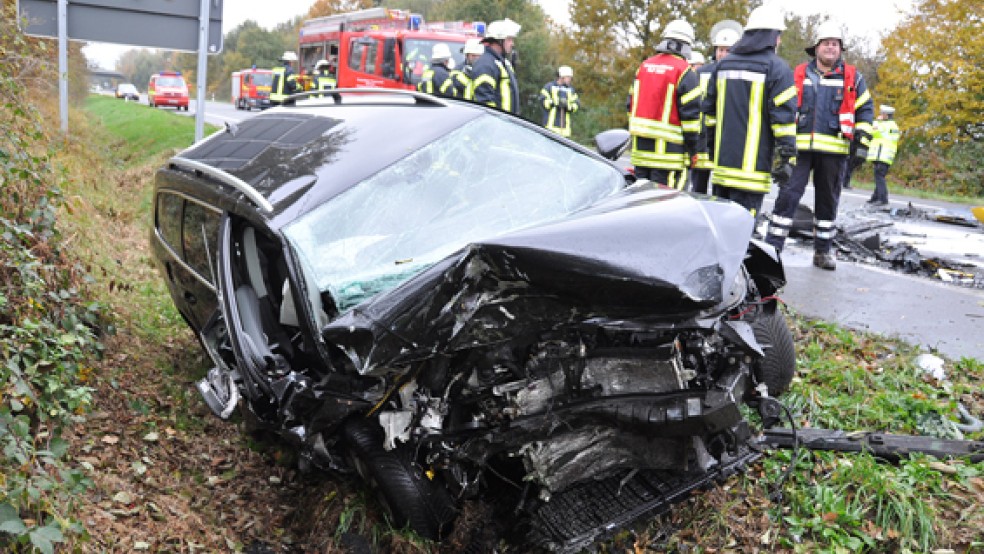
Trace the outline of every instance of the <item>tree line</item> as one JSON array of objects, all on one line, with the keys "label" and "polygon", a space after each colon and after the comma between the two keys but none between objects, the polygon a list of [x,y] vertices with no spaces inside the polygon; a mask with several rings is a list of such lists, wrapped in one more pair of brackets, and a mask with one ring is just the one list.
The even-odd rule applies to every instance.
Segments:
[{"label": "tree line", "polygon": [[[760,0],[570,0],[570,27],[555,23],[533,0],[395,0],[384,5],[422,14],[426,20],[490,21],[508,17],[523,25],[516,42],[519,58],[517,66],[523,117],[539,123],[541,115],[535,99],[542,85],[554,78],[557,66],[573,66],[582,107],[574,121],[574,139],[587,145],[597,132],[627,125],[626,98],[638,65],[652,53],[667,22],[682,17],[694,25],[697,41],[695,49],[710,57],[709,30],[717,22],[726,18],[743,22]],[[974,0],[915,0],[910,14],[881,42],[848,33],[845,37],[845,59],[860,68],[877,104],[893,104],[903,136],[895,176],[913,179],[928,188],[941,172],[957,179],[949,181],[960,194],[984,197],[984,176],[972,161],[982,154],[984,83],[976,61],[984,58],[984,38]],[[299,26],[304,19],[378,6],[379,0],[317,0],[306,14],[265,29],[255,21],[247,21],[225,35],[223,53],[208,57],[208,94],[218,100],[228,100],[231,72],[253,66],[273,67],[284,50],[297,50]],[[166,68],[183,71],[189,83],[195,83],[196,55],[136,50],[123,55],[116,69],[138,84],[146,83],[152,73]],[[803,49],[814,42],[813,32],[827,17],[790,15],[778,54],[793,67],[808,59]],[[936,156],[930,164],[915,160],[930,154]],[[913,158],[911,174],[907,174],[906,158]]]}]

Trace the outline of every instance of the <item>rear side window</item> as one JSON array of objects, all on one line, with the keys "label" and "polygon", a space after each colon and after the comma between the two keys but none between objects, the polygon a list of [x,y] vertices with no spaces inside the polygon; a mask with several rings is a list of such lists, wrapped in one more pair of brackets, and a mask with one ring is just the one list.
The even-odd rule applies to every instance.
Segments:
[{"label": "rear side window", "polygon": [[162,193],[158,196],[157,219],[157,225],[164,242],[168,244],[174,251],[180,252],[181,240],[181,220],[182,216],[181,211],[183,202],[182,198],[176,195],[167,193]]},{"label": "rear side window", "polygon": [[194,202],[186,201],[184,209],[183,228],[182,233],[185,261],[191,268],[208,282],[214,284],[214,276],[217,268],[216,263],[216,251],[218,243],[219,225],[220,217],[218,213]]}]

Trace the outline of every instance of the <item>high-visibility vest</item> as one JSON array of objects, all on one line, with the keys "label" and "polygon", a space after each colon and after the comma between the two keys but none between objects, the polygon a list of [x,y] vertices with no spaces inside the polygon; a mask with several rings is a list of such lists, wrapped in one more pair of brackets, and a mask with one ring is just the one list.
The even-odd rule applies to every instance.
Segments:
[{"label": "high-visibility vest", "polygon": [[[629,123],[629,130],[634,139],[630,158],[632,165],[670,170],[681,170],[688,166],[685,150],[685,135],[689,135],[695,142],[700,131],[700,103],[702,94],[698,78],[686,59],[678,55],[666,53],[660,53],[644,61],[639,68],[634,82]],[[650,149],[646,146],[651,142],[654,148]]]},{"label": "high-visibility vest", "polygon": [[[814,62],[799,64],[794,71],[794,80],[797,91],[797,104],[799,112],[797,126],[797,150],[802,151],[813,151],[847,155],[850,150],[850,144],[857,130],[863,130],[870,136],[873,105],[868,89],[860,90],[864,80],[859,79],[860,75],[852,65],[841,63],[833,70],[821,76]],[[812,103],[804,108],[804,97],[808,86]],[[828,110],[834,103],[838,106],[835,114],[832,109]],[[856,122],[857,115],[863,111],[863,116]]]},{"label": "high-visibility vest", "polygon": [[539,99],[544,111],[544,127],[565,137],[571,137],[571,115],[579,109],[579,98],[574,88],[566,85],[560,85],[555,80],[543,86],[539,94]]},{"label": "high-visibility vest", "polygon": [[867,161],[872,162],[879,162],[891,165],[893,164],[897,151],[897,146],[900,135],[900,131],[898,126],[894,120],[890,119],[874,121],[871,144],[869,145]]}]

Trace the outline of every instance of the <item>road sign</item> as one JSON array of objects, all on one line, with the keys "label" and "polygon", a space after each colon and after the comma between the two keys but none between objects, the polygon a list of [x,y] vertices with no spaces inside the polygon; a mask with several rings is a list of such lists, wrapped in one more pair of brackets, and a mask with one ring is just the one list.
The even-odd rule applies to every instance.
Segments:
[{"label": "road sign", "polygon": [[[146,47],[195,52],[199,50],[199,18],[201,10],[201,0],[68,0],[67,28],[68,38],[74,40],[104,42]],[[28,35],[54,38],[58,37],[58,0],[18,0],[18,12],[23,32]],[[222,0],[209,0],[208,53],[215,54],[221,51],[223,36],[221,27],[222,9]]]}]

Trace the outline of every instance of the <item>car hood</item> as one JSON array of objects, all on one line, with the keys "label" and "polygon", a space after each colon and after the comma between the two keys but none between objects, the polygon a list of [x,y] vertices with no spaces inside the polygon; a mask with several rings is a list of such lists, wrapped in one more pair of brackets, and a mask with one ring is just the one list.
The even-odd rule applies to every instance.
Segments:
[{"label": "car hood", "polygon": [[566,219],[470,244],[396,288],[377,295],[351,309],[322,329],[325,340],[344,351],[361,374],[455,351],[506,342],[523,335],[594,320],[620,320],[685,321],[724,301],[740,269],[755,223],[748,211],[730,202],[699,198],[667,189],[656,190],[649,184],[628,189]]}]

